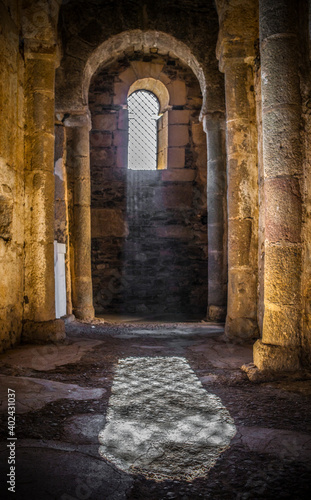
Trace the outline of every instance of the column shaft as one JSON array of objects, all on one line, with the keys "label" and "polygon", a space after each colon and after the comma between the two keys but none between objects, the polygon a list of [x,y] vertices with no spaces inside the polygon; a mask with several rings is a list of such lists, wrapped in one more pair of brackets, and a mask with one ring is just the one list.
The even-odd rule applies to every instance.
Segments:
[{"label": "column shaft", "polygon": [[226,214],[226,163],[225,140],[225,119],[222,113],[209,113],[203,117],[203,121],[204,129],[207,135],[207,155],[208,159],[207,188],[208,220],[208,309],[207,314],[209,319],[213,321],[224,321],[226,316],[227,288],[227,253],[226,249],[227,241]]},{"label": "column shaft", "polygon": [[252,339],[258,336],[257,315],[257,277],[258,207],[257,140],[253,69],[252,64],[245,63],[245,58],[239,57],[227,57],[224,62],[226,95],[227,129],[227,172],[228,194],[228,307],[225,331],[228,338],[234,340]]},{"label": "column shaft", "polygon": [[43,52],[28,51],[26,46],[25,55],[25,79],[26,83],[25,114],[26,123],[25,142],[25,298],[24,315],[25,321],[23,333],[23,340],[40,341],[57,340],[64,337],[64,325],[62,320],[55,320],[54,258],[54,101],[55,54],[53,49]]},{"label": "column shaft", "polygon": [[298,8],[295,2],[288,0],[277,0],[272,3],[268,0],[260,0],[260,35],[262,94],[263,160],[264,168],[265,218],[265,257],[264,296],[265,308],[262,340],[256,343],[254,349],[254,362],[261,369],[297,369],[299,365],[299,349],[301,338],[301,309],[302,305],[301,292],[302,255],[301,242],[302,210],[301,182],[303,172],[300,136],[301,108],[298,49]]},{"label": "column shaft", "polygon": [[73,228],[72,233],[73,239],[72,288],[72,294],[73,312],[77,318],[84,319],[92,319],[94,316],[92,282],[91,267],[91,227],[90,204],[90,172],[89,141],[90,119],[88,115],[87,114],[74,116],[65,120],[65,125],[72,128],[71,134],[72,140],[72,166],[74,174],[73,215]]}]

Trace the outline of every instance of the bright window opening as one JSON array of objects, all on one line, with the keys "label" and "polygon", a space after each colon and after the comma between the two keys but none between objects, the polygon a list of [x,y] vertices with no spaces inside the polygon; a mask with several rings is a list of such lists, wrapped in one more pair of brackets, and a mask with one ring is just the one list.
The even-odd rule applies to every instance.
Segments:
[{"label": "bright window opening", "polygon": [[160,107],[158,99],[152,92],[145,90],[139,90],[132,93],[128,98],[129,133],[128,142],[128,168],[132,170],[157,170],[157,136],[158,132],[157,121],[159,117],[159,111]]}]

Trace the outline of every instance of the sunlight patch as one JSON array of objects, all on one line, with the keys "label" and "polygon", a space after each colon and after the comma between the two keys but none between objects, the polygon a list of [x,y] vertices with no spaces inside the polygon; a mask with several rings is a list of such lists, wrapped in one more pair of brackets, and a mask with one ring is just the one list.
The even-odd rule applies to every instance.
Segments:
[{"label": "sunlight patch", "polygon": [[215,463],[220,454],[227,448],[236,433],[236,427],[228,411],[216,395],[206,392],[201,383],[185,359],[178,357],[143,357],[121,359],[117,366],[108,407],[106,427],[99,433],[99,453],[122,470],[131,473],[140,473],[146,477],[159,480],[166,479],[177,479],[190,480],[204,476]]}]

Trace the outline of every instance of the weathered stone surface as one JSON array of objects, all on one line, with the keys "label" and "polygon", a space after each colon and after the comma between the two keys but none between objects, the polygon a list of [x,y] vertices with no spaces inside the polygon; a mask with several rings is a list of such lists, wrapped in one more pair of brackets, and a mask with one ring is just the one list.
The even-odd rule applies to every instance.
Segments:
[{"label": "weathered stone surface", "polygon": [[54,319],[56,320],[44,321],[25,321],[23,325],[22,335],[23,337],[23,341],[27,343],[37,343],[56,342],[64,340],[66,336],[65,332],[65,328],[64,321],[60,319]]},{"label": "weathered stone surface", "polygon": [[301,239],[301,213],[302,209],[301,204],[301,196],[299,182],[296,178],[286,179],[278,178],[276,179],[270,179],[265,182],[266,216],[266,225],[265,232],[267,240],[272,243],[282,240],[294,243],[299,243]]},{"label": "weathered stone surface", "polygon": [[117,209],[93,208],[91,213],[92,227],[92,238],[111,237],[125,237],[128,235],[128,231],[127,226],[124,220],[122,211]]},{"label": "weathered stone surface", "polygon": [[23,377],[19,379],[15,377],[5,377],[6,383],[4,385],[4,376],[1,374],[0,379],[2,381],[1,388],[1,401],[0,412],[3,413],[7,412],[7,398],[4,397],[3,392],[4,388],[7,396],[7,382],[13,391],[19,386],[19,395],[16,404],[16,409],[19,414],[37,410],[45,406],[47,403],[61,399],[70,399],[77,400],[98,399],[107,391],[98,388],[93,389],[81,387],[75,384],[67,384],[55,381],[51,381],[37,378]]},{"label": "weathered stone surface", "polygon": [[257,340],[254,346],[254,363],[260,370],[283,371],[290,371],[299,370],[300,366],[300,355],[299,348],[295,347],[291,348],[287,346],[281,346],[273,344],[264,344],[261,340]]}]

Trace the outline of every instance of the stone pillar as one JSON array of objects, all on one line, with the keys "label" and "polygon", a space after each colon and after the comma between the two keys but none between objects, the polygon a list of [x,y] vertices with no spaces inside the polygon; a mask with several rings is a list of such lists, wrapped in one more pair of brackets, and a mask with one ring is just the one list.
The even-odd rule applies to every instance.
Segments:
[{"label": "stone pillar", "polygon": [[25,40],[25,122],[26,126],[25,135],[25,293],[23,341],[48,341],[59,340],[65,337],[64,321],[55,319],[54,257],[54,89],[55,67],[55,48],[33,40]]},{"label": "stone pillar", "polygon": [[216,112],[214,113],[209,113],[203,116],[203,126],[207,136],[207,156],[208,160],[207,183],[208,225],[208,306],[207,317],[212,321],[224,321],[226,316],[227,286],[227,256],[226,247],[227,241],[226,218],[226,163],[225,140],[225,118],[223,113]]},{"label": "stone pillar", "polygon": [[236,42],[223,39],[220,45],[220,68],[225,74],[227,137],[227,185],[228,193],[227,197],[228,207],[228,305],[225,332],[229,340],[242,341],[258,337],[257,314],[257,287],[258,195],[256,110],[254,94],[254,80],[253,73],[254,51],[253,44],[247,43],[240,40]]},{"label": "stone pillar", "polygon": [[254,349],[254,362],[260,370],[294,370],[300,367],[301,317],[302,302],[301,291],[302,253],[301,242],[302,210],[301,184],[302,180],[302,158],[300,138],[301,107],[300,84],[299,78],[298,9],[297,3],[290,0],[260,0],[260,41],[262,92],[263,161],[264,169],[265,215],[265,251],[264,296],[265,307],[262,340],[256,342]]},{"label": "stone pillar", "polygon": [[91,199],[90,194],[90,163],[89,140],[89,132],[91,128],[91,121],[89,113],[83,112],[80,114],[73,114],[68,118],[65,119],[64,125],[71,128],[72,148],[72,168],[74,173],[73,214],[72,242],[73,246],[72,279],[72,295],[73,313],[77,318],[87,320],[94,318],[91,266],[91,227],[90,204]]}]

